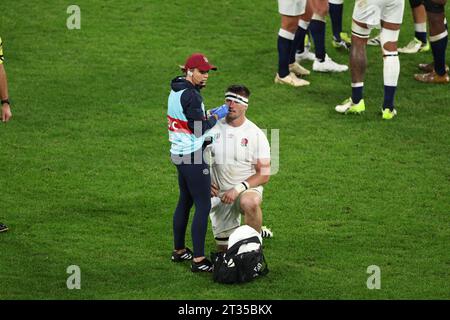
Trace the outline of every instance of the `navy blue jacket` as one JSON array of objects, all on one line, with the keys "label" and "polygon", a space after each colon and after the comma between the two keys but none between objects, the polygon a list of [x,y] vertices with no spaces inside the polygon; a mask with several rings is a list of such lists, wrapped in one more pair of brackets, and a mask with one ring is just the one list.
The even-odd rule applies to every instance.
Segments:
[{"label": "navy blue jacket", "polygon": [[215,125],[217,121],[214,117],[206,118],[206,114],[204,110],[203,99],[200,93],[200,88],[195,86],[190,82],[183,77],[177,77],[171,81],[171,86],[172,90],[176,92],[186,89],[181,96],[181,104],[185,115],[188,121],[188,126],[190,130],[194,133],[194,121],[202,121],[202,133],[197,133],[196,137],[203,135],[206,131],[210,129]]}]

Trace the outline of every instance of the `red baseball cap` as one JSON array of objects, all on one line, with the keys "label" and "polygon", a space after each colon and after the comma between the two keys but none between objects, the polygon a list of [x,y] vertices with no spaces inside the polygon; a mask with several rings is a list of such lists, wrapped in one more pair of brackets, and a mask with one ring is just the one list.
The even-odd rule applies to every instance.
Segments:
[{"label": "red baseball cap", "polygon": [[202,71],[217,70],[217,67],[209,63],[209,62],[205,55],[204,55],[200,53],[194,53],[187,59],[185,65],[181,67],[185,70],[196,68]]}]

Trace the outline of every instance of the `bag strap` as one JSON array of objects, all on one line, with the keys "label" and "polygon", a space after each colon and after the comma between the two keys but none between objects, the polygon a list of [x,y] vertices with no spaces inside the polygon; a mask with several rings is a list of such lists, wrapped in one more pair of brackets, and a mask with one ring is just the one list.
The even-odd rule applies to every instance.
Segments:
[{"label": "bag strap", "polygon": [[244,239],[243,239],[237,242],[231,247],[227,250],[226,255],[227,257],[237,254],[238,251],[241,245],[249,243],[256,243],[261,244],[261,243],[258,237],[256,236],[248,238]]},{"label": "bag strap", "polygon": [[265,266],[264,269],[259,272],[259,274],[263,276],[267,274],[269,271],[268,267],[264,254],[262,254],[263,260]]}]

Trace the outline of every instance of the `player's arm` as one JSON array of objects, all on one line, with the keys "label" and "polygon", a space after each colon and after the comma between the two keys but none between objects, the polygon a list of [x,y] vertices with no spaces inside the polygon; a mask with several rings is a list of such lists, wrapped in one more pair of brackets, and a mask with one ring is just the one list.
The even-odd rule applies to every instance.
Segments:
[{"label": "player's arm", "polygon": [[248,178],[246,181],[249,185],[249,188],[253,188],[262,185],[266,184],[269,181],[270,177],[270,159],[258,159],[255,165],[255,167],[256,173]]},{"label": "player's arm", "polygon": [[246,181],[251,189],[258,186],[263,185],[269,181],[270,177],[270,146],[267,138],[261,130],[257,136],[257,141],[256,148],[254,151],[254,158],[253,162],[255,162],[255,174],[249,177]]},{"label": "player's arm", "polygon": [[[216,124],[218,116],[212,116],[206,119],[205,113],[202,108],[202,102],[201,97],[190,90],[186,90],[181,97],[181,102],[183,109],[185,115],[188,121],[188,127],[198,138],[204,134]],[[197,123],[198,129],[195,131],[195,127]]]},{"label": "player's arm", "polygon": [[5,70],[3,64],[0,64],[0,96],[1,100],[7,100],[8,98],[8,94],[7,79]]},{"label": "player's arm", "polygon": [[1,62],[0,67],[0,96],[2,103],[1,102],[2,117],[2,121],[4,122],[9,121],[12,116],[8,99],[8,94],[7,79],[5,70],[3,65]]},{"label": "player's arm", "polygon": [[223,203],[233,203],[242,191],[243,192],[248,189],[257,187],[265,184],[269,181],[270,177],[270,158],[263,158],[261,159],[257,159],[255,166],[255,170],[256,170],[255,174],[251,176],[244,181],[237,185],[233,188],[224,193],[221,199]]}]

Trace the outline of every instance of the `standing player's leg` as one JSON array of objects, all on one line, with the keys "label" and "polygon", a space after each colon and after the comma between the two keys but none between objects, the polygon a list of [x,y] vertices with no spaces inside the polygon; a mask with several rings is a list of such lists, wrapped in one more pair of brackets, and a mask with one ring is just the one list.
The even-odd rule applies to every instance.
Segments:
[{"label": "standing player's leg", "polygon": [[174,250],[171,258],[173,262],[179,262],[192,259],[192,251],[185,246],[185,235],[188,222],[189,218],[190,210],[193,204],[193,201],[188,188],[187,183],[184,176],[185,172],[186,165],[181,164],[176,166],[178,171],[179,197],[178,203],[175,211],[173,217]]},{"label": "standing player's leg", "polygon": [[342,0],[329,0],[329,12],[330,18],[332,25],[332,29],[333,37],[334,41],[339,43],[342,39],[340,34],[342,31],[342,23],[343,9],[343,5],[344,1]]},{"label": "standing player's leg", "polygon": [[277,42],[279,59],[278,64],[278,74],[281,79],[289,75],[289,63],[292,47],[293,41],[295,37],[295,32],[297,25],[298,17],[294,17],[282,15],[281,18],[281,27],[278,34],[278,44]]},{"label": "standing player's leg", "polygon": [[323,11],[320,13],[314,12],[312,19],[310,23],[310,29],[313,40],[314,41],[316,58],[320,62],[324,62],[326,54],[325,43],[325,33],[326,27],[325,12],[327,11]]},{"label": "standing player's leg", "polygon": [[303,8],[302,13],[298,20],[298,24],[292,44],[289,63],[289,70],[294,73],[298,76],[308,75],[311,73],[307,69],[303,68],[296,60],[296,56],[297,50],[301,49],[301,52],[304,52],[304,48],[305,36],[306,36],[309,24],[309,20],[305,21],[304,17],[307,16],[306,9],[306,0],[298,0]]},{"label": "standing player's leg", "polygon": [[191,268],[192,272],[205,271],[212,271],[212,263],[205,257],[204,250],[208,221],[208,217],[211,209],[211,178],[208,164],[202,162],[201,164],[189,165],[189,173],[185,176],[190,193],[195,206],[195,211],[191,227],[191,233],[193,245],[193,262]]},{"label": "standing player's leg", "polygon": [[446,50],[448,42],[448,33],[445,21],[445,8],[446,0],[435,0],[433,1],[429,0],[425,2],[430,28],[430,42],[432,50],[434,63],[434,70],[428,73],[415,75],[415,79],[422,82],[433,83],[449,83],[450,81],[448,72],[448,68],[445,63],[446,55]]},{"label": "standing player's leg", "polygon": [[298,76],[303,76],[311,74],[307,69],[301,66],[296,60],[296,55],[297,49],[300,45],[300,43],[304,44],[305,37],[309,23],[305,24],[300,18],[305,14],[306,6],[306,0],[298,0],[302,8],[302,14],[299,18],[297,23],[297,27],[294,38],[292,43],[289,61],[289,71],[293,73]]},{"label": "standing player's leg", "polygon": [[[396,115],[396,111],[394,107],[394,98],[397,85],[400,68],[397,49],[397,44],[400,27],[403,18],[404,0],[391,0],[380,3],[373,1],[366,2],[366,6],[355,4],[353,15],[352,34],[352,44],[350,57],[352,73],[352,98],[347,100],[342,104],[335,107],[336,111],[343,113],[358,113],[365,110],[364,102],[362,99],[362,95],[364,75],[367,61],[365,47],[370,34],[370,28],[375,26],[381,23],[380,42],[383,54],[384,96],[382,119],[391,119]],[[373,12],[369,16],[367,12]],[[358,104],[357,99],[361,99]]]},{"label": "standing player's leg", "polygon": [[430,50],[430,46],[427,37],[427,26],[426,28],[427,16],[425,8],[423,4],[423,0],[409,0],[412,11],[413,17],[414,22],[415,36],[413,40],[409,42],[407,46],[397,49],[401,53],[409,53],[426,52]]},{"label": "standing player's leg", "polygon": [[355,20],[352,21],[352,36],[350,52],[350,62],[352,95],[341,104],[336,106],[335,109],[337,112],[346,114],[349,113],[358,114],[365,111],[365,104],[363,98],[364,79],[367,65],[366,45],[370,35],[370,30],[366,24]]},{"label": "standing player's leg", "polygon": [[423,43],[421,47],[420,52],[424,52],[429,51],[429,44],[427,38],[427,16],[426,12],[425,7],[421,1],[417,0],[410,0],[410,2],[420,3],[418,6],[416,3],[414,8],[412,6],[415,31],[415,37]]},{"label": "standing player's leg", "polygon": [[289,66],[291,58],[291,52],[293,49],[293,42],[299,19],[299,15],[303,12],[299,4],[300,0],[279,0],[278,3],[281,16],[281,28],[279,29],[277,46],[278,48],[278,73],[277,73],[274,81],[275,83],[286,84],[296,87],[309,85],[309,82],[305,80],[297,78],[295,74],[289,70]]},{"label": "standing player's leg", "polygon": [[400,63],[397,49],[397,45],[400,29],[400,24],[396,24],[382,21],[382,28],[380,34],[380,39],[383,56],[384,100],[382,110],[382,118],[386,120],[392,119],[396,115],[396,111],[394,107],[394,99],[400,71]]},{"label": "standing player's leg", "polygon": [[332,26],[333,39],[332,44],[334,47],[339,48],[349,49],[351,41],[349,37],[346,33],[342,31],[343,11],[344,4],[344,0],[329,0],[329,13]]},{"label": "standing player's leg", "polygon": [[298,62],[305,61],[303,60],[315,61],[315,54],[314,54],[308,50],[310,49],[305,46],[305,40],[307,36],[311,19],[313,14],[311,3],[311,1],[304,0],[306,3],[305,11],[300,17],[298,23],[298,28],[296,33],[296,37],[294,41],[294,46],[296,51],[295,58]]},{"label": "standing player's leg", "polygon": [[383,71],[384,83],[384,100],[382,110],[382,119],[389,120],[393,118],[397,113],[394,107],[394,99],[400,71],[400,63],[398,55],[397,43],[400,31],[400,27],[403,21],[404,5],[404,0],[390,0],[383,6],[381,14],[381,25],[380,40],[383,57],[383,63],[384,67]]},{"label": "standing player's leg", "polygon": [[348,70],[348,66],[344,65],[338,64],[331,59],[326,53],[325,44],[325,38],[326,22],[325,18],[328,13],[328,0],[310,0],[312,5],[313,14],[309,28],[314,42],[315,48],[316,59],[313,64],[313,70],[319,72],[342,72]]},{"label": "standing player's leg", "polygon": [[[418,69],[425,72],[425,73],[429,73],[434,71],[434,61],[433,61],[429,63],[421,63],[418,65]],[[447,31],[448,32],[447,20],[445,18],[444,21],[445,28]],[[448,64],[446,64],[445,67],[446,72],[448,73],[450,70]],[[431,45],[430,46],[431,48]]]}]

